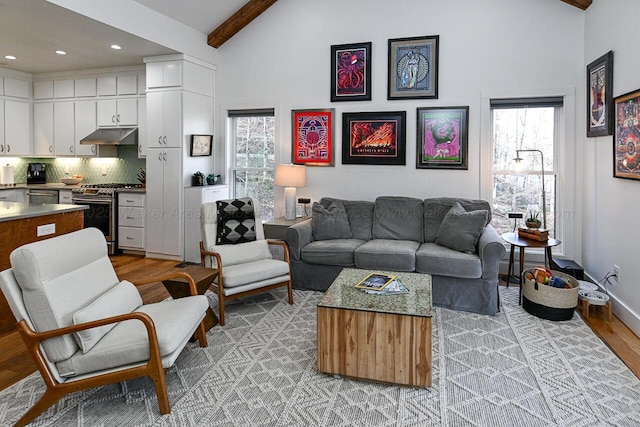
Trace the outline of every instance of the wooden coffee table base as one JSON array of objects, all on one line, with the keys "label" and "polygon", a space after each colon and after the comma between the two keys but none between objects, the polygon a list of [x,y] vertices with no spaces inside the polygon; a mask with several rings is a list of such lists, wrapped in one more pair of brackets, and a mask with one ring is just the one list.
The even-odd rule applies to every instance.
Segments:
[{"label": "wooden coffee table base", "polygon": [[318,371],[325,373],[382,382],[420,387],[430,387],[432,383],[431,369],[432,361],[432,324],[431,317],[427,317],[322,307],[318,306],[317,310],[318,344]]}]

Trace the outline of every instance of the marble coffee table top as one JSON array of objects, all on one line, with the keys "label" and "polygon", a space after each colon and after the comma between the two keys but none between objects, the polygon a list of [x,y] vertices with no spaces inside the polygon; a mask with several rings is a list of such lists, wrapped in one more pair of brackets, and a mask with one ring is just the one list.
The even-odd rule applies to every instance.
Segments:
[{"label": "marble coffee table top", "polygon": [[[431,278],[430,274],[398,272],[344,268],[318,303],[317,306],[322,307],[347,309],[428,317],[432,317],[432,303]],[[410,292],[406,294],[392,295],[371,295],[354,286],[372,272],[380,273],[397,276],[404,285]]]}]

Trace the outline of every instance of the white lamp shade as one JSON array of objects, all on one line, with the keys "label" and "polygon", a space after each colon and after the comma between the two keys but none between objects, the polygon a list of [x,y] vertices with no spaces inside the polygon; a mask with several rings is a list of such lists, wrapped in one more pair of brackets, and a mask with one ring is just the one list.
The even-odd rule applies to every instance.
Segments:
[{"label": "white lamp shade", "polygon": [[278,186],[287,187],[306,187],[306,167],[301,165],[285,164],[281,164],[276,167],[274,184]]}]

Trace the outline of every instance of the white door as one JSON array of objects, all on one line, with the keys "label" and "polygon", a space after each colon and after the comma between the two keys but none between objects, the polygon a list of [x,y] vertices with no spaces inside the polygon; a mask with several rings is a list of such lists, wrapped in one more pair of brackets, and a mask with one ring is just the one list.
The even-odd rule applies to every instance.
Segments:
[{"label": "white door", "polygon": [[163,111],[164,137],[166,137],[166,147],[182,147],[182,140],[183,136],[182,131],[182,110],[181,101],[182,97],[180,92],[165,92],[163,95]]},{"label": "white door", "polygon": [[146,179],[147,183],[146,190],[147,197],[146,222],[146,238],[147,236],[146,248],[147,252],[156,253],[163,253],[164,219],[163,215],[164,205],[164,164],[163,155],[166,150],[158,149],[149,149],[146,161]]},{"label": "white door", "polygon": [[33,105],[34,113],[34,155],[39,156],[52,156],[54,153],[54,148],[53,144],[54,138],[54,119],[53,103],[49,102],[44,103],[36,103]]},{"label": "white door", "polygon": [[163,111],[163,93],[159,92],[152,92],[147,94],[146,108],[147,114],[147,149],[158,148],[164,148],[163,139],[164,134]]},{"label": "white door", "polygon": [[97,106],[97,118],[99,127],[113,127],[117,126],[117,103],[115,99],[110,100],[99,100]]},{"label": "white door", "polygon": [[116,122],[118,126],[136,126],[138,123],[138,115],[137,99],[121,99],[117,101],[117,109]]},{"label": "white door", "polygon": [[4,154],[10,156],[26,156],[32,154],[31,143],[31,103],[27,102],[19,102],[6,100],[4,108],[5,126],[5,150]]},{"label": "white door", "polygon": [[74,110],[74,102],[56,102],[54,105],[54,152],[56,156],[75,156],[75,133]]},{"label": "white door", "polygon": [[163,198],[164,196],[164,236],[163,253],[168,255],[183,256],[183,226],[182,179],[181,168],[182,150],[178,148],[164,150],[163,158],[164,162],[164,175],[163,179],[164,185]]},{"label": "white door", "polygon": [[96,108],[96,101],[77,101],[75,104],[75,132],[76,136],[75,140],[76,144],[76,156],[84,156],[88,157],[96,155],[96,145],[81,145],[80,140],[95,131],[97,127]]}]

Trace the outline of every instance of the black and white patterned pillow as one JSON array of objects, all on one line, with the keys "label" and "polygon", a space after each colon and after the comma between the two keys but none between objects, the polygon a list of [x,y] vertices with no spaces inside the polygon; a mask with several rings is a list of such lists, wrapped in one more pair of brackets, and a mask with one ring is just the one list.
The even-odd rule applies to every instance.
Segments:
[{"label": "black and white patterned pillow", "polygon": [[253,204],[251,198],[236,199],[217,201],[217,229],[216,244],[218,245],[242,243],[256,241],[255,217]]}]

